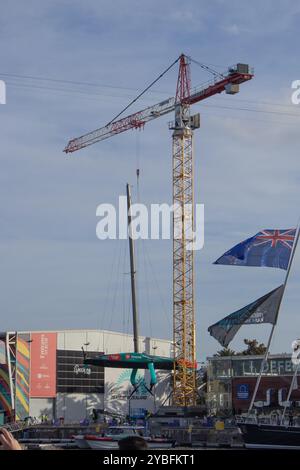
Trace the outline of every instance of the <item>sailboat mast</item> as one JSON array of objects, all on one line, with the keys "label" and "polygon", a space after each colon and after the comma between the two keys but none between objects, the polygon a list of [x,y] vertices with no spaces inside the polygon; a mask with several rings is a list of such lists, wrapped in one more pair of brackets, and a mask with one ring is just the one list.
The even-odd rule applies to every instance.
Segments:
[{"label": "sailboat mast", "polygon": [[139,335],[138,314],[137,310],[136,289],[136,275],[135,260],[134,243],[132,233],[131,220],[132,222],[131,209],[131,195],[130,186],[127,182],[126,188],[127,194],[127,202],[128,224],[128,236],[129,240],[130,262],[131,288],[132,302],[133,325],[134,345],[134,352],[139,354]]}]

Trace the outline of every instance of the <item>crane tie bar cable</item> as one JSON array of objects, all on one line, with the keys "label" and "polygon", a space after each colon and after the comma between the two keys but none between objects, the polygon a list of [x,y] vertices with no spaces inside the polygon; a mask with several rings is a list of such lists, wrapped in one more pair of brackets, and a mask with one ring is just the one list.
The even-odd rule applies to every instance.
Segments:
[{"label": "crane tie bar cable", "polygon": [[179,57],[166,69],[153,81],[135,98],[120,112],[108,123],[107,123],[106,127],[110,125],[133,104],[144,94],[156,83],[180,60],[180,57]]},{"label": "crane tie bar cable", "polygon": [[191,59],[189,60],[199,66],[203,69],[208,71],[214,75],[215,76],[219,76],[221,78],[225,78],[225,76],[221,73],[206,65],[195,60],[190,57],[187,58]]}]

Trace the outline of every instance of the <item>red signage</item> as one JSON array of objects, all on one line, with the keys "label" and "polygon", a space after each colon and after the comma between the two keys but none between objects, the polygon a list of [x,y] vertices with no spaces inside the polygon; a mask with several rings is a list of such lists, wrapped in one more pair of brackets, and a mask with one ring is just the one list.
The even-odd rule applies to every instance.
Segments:
[{"label": "red signage", "polygon": [[47,397],[51,398],[56,396],[56,360],[57,338],[57,333],[33,333],[31,336],[31,363],[30,386],[30,397]]},{"label": "red signage", "polygon": [[[282,402],[285,402],[291,384],[292,376],[276,376],[270,377],[263,376],[257,393],[256,401],[260,401],[264,402],[264,410],[268,407],[278,408],[283,406]],[[257,377],[240,377],[232,379],[232,405],[236,412],[248,410],[255,386]],[[292,392],[291,401],[299,401],[300,397],[300,390],[295,388]],[[247,388],[248,392],[247,396],[243,397],[238,393],[242,387]]]},{"label": "red signage", "polygon": [[119,354],[110,354],[108,357],[108,359],[113,361],[117,360],[116,361],[121,359],[121,355]]}]

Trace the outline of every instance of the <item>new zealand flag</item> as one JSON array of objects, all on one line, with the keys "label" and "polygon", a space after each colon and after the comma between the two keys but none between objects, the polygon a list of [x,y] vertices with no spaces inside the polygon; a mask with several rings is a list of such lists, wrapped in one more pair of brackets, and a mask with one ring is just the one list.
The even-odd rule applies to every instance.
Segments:
[{"label": "new zealand flag", "polygon": [[249,266],[256,266],[280,268],[286,270],[288,267],[290,257],[296,233],[296,228],[290,229],[266,229],[238,244],[217,259],[214,264]]}]

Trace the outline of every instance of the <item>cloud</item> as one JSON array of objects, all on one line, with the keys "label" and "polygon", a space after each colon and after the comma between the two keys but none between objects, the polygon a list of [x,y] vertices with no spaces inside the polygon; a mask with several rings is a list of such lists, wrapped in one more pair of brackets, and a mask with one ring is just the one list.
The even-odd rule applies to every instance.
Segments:
[{"label": "cloud", "polygon": [[224,31],[225,31],[230,34],[235,35],[239,35],[241,31],[237,24],[230,24],[232,25],[224,26]]}]

